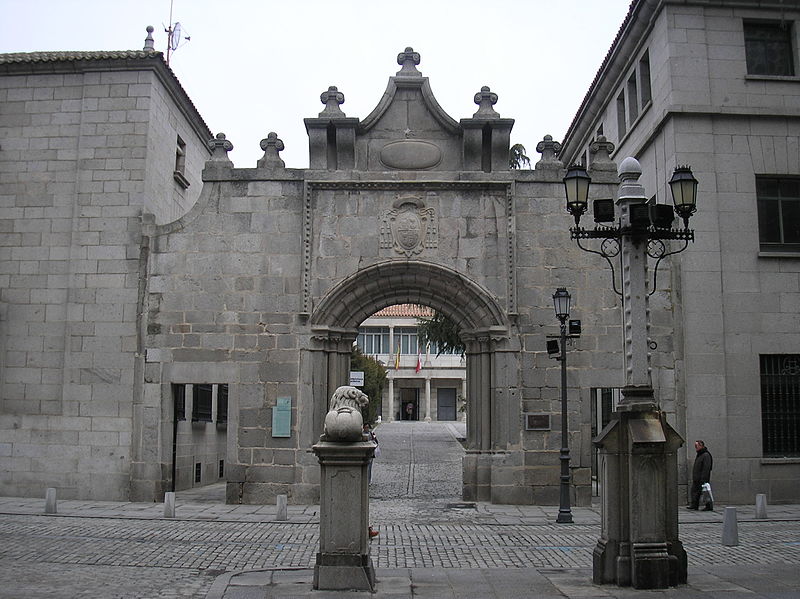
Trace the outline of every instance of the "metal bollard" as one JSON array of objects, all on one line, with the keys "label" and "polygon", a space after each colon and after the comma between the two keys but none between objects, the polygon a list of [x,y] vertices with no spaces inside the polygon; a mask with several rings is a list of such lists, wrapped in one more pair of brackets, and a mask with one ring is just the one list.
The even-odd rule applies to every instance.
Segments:
[{"label": "metal bollard", "polygon": [[723,523],[722,541],[722,545],[729,546],[739,546],[738,533],[737,511],[735,507],[725,507]]},{"label": "metal bollard", "polygon": [[175,518],[176,509],[175,508],[175,492],[166,492],[164,500],[164,518]]},{"label": "metal bollard", "polygon": [[767,501],[766,494],[757,494],[756,496],[755,519],[767,519]]},{"label": "metal bollard", "polygon": [[56,488],[47,488],[46,491],[45,514],[57,514],[57,492]]},{"label": "metal bollard", "polygon": [[277,495],[276,502],[277,507],[277,511],[276,520],[280,521],[284,521],[288,520],[287,499],[287,495]]}]

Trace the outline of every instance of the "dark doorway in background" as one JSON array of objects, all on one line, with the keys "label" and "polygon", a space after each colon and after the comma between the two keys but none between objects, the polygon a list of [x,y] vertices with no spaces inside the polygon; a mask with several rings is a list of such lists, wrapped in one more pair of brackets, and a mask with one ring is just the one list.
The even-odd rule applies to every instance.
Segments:
[{"label": "dark doorway in background", "polygon": [[439,388],[437,392],[437,421],[453,421],[457,420],[456,403],[456,388]]},{"label": "dark doorway in background", "polygon": [[418,420],[418,390],[415,388],[406,388],[400,390],[401,402],[401,420]]}]

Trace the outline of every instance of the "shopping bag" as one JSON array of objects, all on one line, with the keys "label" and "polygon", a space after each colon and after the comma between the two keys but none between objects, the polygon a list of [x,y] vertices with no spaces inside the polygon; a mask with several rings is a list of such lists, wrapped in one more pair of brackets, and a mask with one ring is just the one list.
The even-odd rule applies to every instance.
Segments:
[{"label": "shopping bag", "polygon": [[701,487],[701,493],[700,504],[706,505],[713,504],[713,500],[714,501],[710,483],[703,483]]},{"label": "shopping bag", "polygon": [[374,457],[376,458],[380,457],[381,453],[381,450],[379,445],[376,445],[374,452]]}]

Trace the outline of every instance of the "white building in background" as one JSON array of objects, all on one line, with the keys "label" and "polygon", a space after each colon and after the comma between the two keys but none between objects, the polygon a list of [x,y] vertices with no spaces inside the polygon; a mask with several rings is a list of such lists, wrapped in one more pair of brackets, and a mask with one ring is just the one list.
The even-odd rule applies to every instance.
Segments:
[{"label": "white building in background", "polygon": [[463,354],[443,353],[437,356],[438,348],[431,344],[423,345],[418,339],[417,318],[433,317],[433,311],[425,306],[410,304],[400,304],[384,308],[363,322],[359,330],[356,343],[363,353],[374,357],[386,365],[388,372],[388,383],[383,393],[380,414],[384,421],[405,420],[445,421],[465,420],[466,415],[465,407],[466,389],[466,362]]}]

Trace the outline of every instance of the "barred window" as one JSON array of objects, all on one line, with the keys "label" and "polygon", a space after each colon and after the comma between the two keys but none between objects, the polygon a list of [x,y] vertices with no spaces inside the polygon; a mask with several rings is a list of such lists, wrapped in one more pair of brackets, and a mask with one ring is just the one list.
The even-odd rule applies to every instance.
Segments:
[{"label": "barred window", "polygon": [[212,422],[212,385],[208,384],[195,384],[193,387],[193,400],[192,421],[197,422]]},{"label": "barred window", "polygon": [[796,354],[760,355],[763,457],[800,457],[800,355]]},{"label": "barred window", "polygon": [[757,176],[756,181],[760,250],[800,251],[800,177],[780,177]]},{"label": "barred window", "polygon": [[747,71],[750,75],[766,75],[789,76],[794,75],[792,38],[792,25],[787,22],[773,22],[756,21],[743,23]]}]

